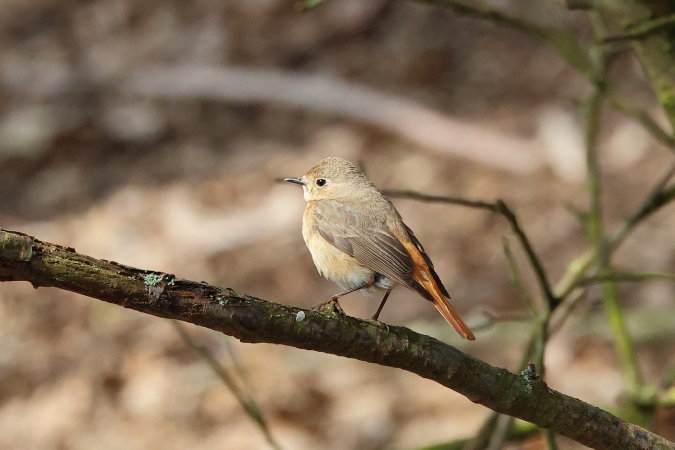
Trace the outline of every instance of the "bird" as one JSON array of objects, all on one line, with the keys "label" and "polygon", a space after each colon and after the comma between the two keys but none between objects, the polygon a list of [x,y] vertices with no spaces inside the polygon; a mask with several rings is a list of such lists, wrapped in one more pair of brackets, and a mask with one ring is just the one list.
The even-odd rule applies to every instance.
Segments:
[{"label": "bird", "polygon": [[352,292],[361,291],[365,293],[384,292],[382,300],[371,320],[378,321],[379,316],[393,288],[400,284],[434,303],[435,308],[463,339],[474,340],[475,336],[450,303],[450,297],[434,268],[433,263],[411,229],[404,223],[400,214],[391,202],[354,164],[340,157],[328,157],[321,160],[301,177],[284,178],[283,181],[301,185],[306,203],[302,223],[302,234],[318,272],[323,276],[339,285],[342,291],[321,303],[318,308],[332,303],[338,311],[343,312],[337,299]]}]

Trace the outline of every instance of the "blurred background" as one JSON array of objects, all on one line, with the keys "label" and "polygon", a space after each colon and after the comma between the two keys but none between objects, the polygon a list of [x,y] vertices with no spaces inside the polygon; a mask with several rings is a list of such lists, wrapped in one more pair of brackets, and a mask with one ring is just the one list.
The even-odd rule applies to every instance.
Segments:
[{"label": "blurred background", "polygon": [[[74,248],[84,254],[226,287],[280,303],[308,307],[336,292],[337,287],[317,274],[300,233],[303,198],[298,186],[276,183],[275,178],[301,175],[323,156],[341,156],[360,164],[377,186],[488,200],[502,198],[514,209],[555,283],[572,259],[590,247],[572,210],[589,205],[585,181],[583,102],[591,92],[590,85],[554,51],[526,35],[438,7],[390,0],[335,0],[304,14],[289,0],[108,1],[0,0],[0,226]],[[0,285],[0,447],[53,449],[266,448],[265,439],[224,385],[166,321],[59,290],[33,287],[24,282]],[[257,400],[277,441],[286,449],[416,448],[474,435],[490,411],[441,386],[405,372],[337,357],[266,344],[250,345],[191,325],[187,330],[226,365],[234,365],[230,352],[236,354],[250,393]],[[461,342],[429,303],[403,289],[395,290],[380,319],[437,337],[493,365],[516,370],[532,327],[525,304],[511,283],[501,240],[511,235],[504,219],[481,210],[393,199],[406,221],[423,243],[468,325],[482,326],[475,343]],[[552,339],[546,353],[547,383],[554,388],[606,409],[620,403],[626,389],[599,297],[593,288]],[[603,110],[600,146],[606,219],[610,231],[636,208],[674,157],[637,124],[607,108]],[[671,281],[620,284],[620,294],[647,382],[658,384],[675,363],[675,290]],[[672,273],[675,269],[675,209],[670,206],[641,225],[616,255],[615,263],[623,270]],[[492,3],[538,23],[567,27],[583,39],[591,35],[584,17],[555,2],[503,1]],[[613,65],[612,80],[625,97],[666,124],[637,62],[628,51]],[[379,300],[352,294],[341,302],[349,315],[371,316]],[[665,409],[657,413],[651,428],[674,439],[675,412]],[[537,287],[515,241],[510,238],[530,293],[538,295]],[[544,448],[538,437],[510,448]],[[561,438],[562,448],[581,448]]]}]

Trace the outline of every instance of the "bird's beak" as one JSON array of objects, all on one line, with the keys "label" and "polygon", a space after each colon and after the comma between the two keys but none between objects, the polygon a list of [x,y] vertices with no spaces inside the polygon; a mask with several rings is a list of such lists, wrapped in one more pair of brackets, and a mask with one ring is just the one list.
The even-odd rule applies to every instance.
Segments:
[{"label": "bird's beak", "polygon": [[299,178],[287,178],[283,179],[283,181],[303,185],[303,186],[306,185],[306,182],[302,180],[302,179],[298,177]]}]

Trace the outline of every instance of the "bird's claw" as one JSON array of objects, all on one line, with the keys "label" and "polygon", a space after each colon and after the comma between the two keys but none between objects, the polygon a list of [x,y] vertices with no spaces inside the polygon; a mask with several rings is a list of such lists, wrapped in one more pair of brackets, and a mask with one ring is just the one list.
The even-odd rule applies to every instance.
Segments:
[{"label": "bird's claw", "polygon": [[333,310],[338,313],[346,316],[345,312],[340,305],[337,299],[333,298],[329,298],[329,299],[311,308],[312,311],[318,311],[323,309],[329,306],[332,306]]}]

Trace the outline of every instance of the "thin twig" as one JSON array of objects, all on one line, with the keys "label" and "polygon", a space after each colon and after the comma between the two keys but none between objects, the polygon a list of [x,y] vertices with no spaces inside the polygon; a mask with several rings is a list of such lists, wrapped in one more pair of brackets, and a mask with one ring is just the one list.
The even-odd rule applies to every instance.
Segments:
[{"label": "thin twig", "polygon": [[572,10],[586,10],[591,9],[594,5],[595,0],[566,0],[565,2],[567,7]]},{"label": "thin twig", "polygon": [[495,427],[488,445],[486,450],[501,450],[504,446],[504,444],[508,438],[511,429],[515,420],[512,416],[500,415],[497,419]]},{"label": "thin twig", "polygon": [[569,263],[564,274],[556,285],[555,292],[562,301],[566,301],[571,293],[578,288],[578,283],[589,271],[597,261],[597,255],[593,250],[589,250],[577,257]]},{"label": "thin twig", "polygon": [[656,140],[665,146],[670,150],[675,152],[675,136],[665,131],[647,112],[637,109],[628,102],[614,89],[608,88],[606,92],[609,100],[613,107],[615,109],[641,125]]},{"label": "thin twig", "polygon": [[[587,174],[587,184],[590,200],[590,207],[585,221],[587,234],[596,251],[599,262],[597,274],[603,275],[613,272],[609,262],[609,254],[606,241],[603,217],[603,204],[602,199],[603,189],[602,176],[599,159],[599,136],[601,107],[606,97],[606,82],[611,53],[605,49],[600,49],[599,53],[597,77],[594,87],[594,91],[588,102],[586,113],[586,131],[585,135]],[[619,300],[616,284],[612,282],[606,282],[602,284],[602,297],[609,325],[612,331],[616,349],[630,392],[634,394],[640,391],[643,381],[636,354]],[[590,18],[594,33],[597,37],[604,32],[604,25],[597,14],[591,14]]]},{"label": "thin twig", "polygon": [[632,26],[623,33],[604,37],[602,40],[605,43],[630,40],[641,39],[657,32],[675,28],[675,14],[671,14],[671,15],[647,21],[643,23]]},{"label": "thin twig", "polygon": [[600,283],[613,282],[637,282],[655,280],[675,281],[675,274],[667,273],[644,273],[622,272],[613,272],[608,274],[589,276],[578,281],[576,285],[579,286],[586,286]]},{"label": "thin twig", "polygon": [[506,218],[526,254],[531,265],[534,271],[543,295],[549,305],[549,309],[554,309],[559,303],[559,299],[554,295],[547,275],[540,260],[516,216],[503,200],[499,200],[491,202],[471,200],[455,197],[430,195],[408,190],[397,190],[389,189],[382,192],[391,197],[412,199],[417,201],[446,203],[487,210],[501,215]]},{"label": "thin twig", "polygon": [[[675,199],[675,185],[668,187],[667,184],[675,174],[675,163],[655,184],[640,205],[615,231],[610,238],[606,240],[603,258],[594,252],[588,252],[570,263],[566,272],[556,288],[558,297],[566,301],[572,292],[581,287],[585,279],[598,276],[598,270],[603,264],[607,263],[613,254],[621,245],[628,236],[640,223]],[[578,299],[579,295],[574,297]]]},{"label": "thin twig", "polygon": [[603,301],[605,308],[609,325],[613,333],[616,349],[622,367],[622,371],[626,379],[628,385],[628,389],[632,396],[637,396],[642,389],[644,382],[637,356],[627,324],[619,302],[618,290],[615,282],[606,282],[602,284],[603,290]]},{"label": "thin twig", "polygon": [[[486,418],[473,439],[468,440],[461,450],[476,450],[485,448],[489,443],[497,425],[499,418],[503,416],[499,413],[493,412]],[[534,347],[535,338],[533,333],[524,349],[520,360],[516,367],[516,371],[522,371],[528,363],[531,354]]]},{"label": "thin twig", "polygon": [[276,442],[266,421],[260,409],[255,401],[249,393],[239,388],[234,378],[226,368],[203,346],[197,343],[190,335],[182,324],[176,320],[172,320],[171,322],[178,334],[187,345],[197,352],[235,397],[246,414],[256,425],[259,428],[268,444],[274,449],[280,450],[281,446]]},{"label": "thin twig", "polygon": [[587,187],[589,192],[590,202],[589,212],[585,216],[586,232],[601,258],[604,251],[603,244],[602,197],[602,181],[598,155],[598,150],[599,118],[601,106],[604,99],[604,94],[601,87],[597,87],[588,102],[586,109],[586,125],[585,136],[587,175]]},{"label": "thin twig", "polygon": [[483,321],[472,324],[472,330],[477,331],[486,329],[497,323],[512,322],[528,322],[532,320],[532,315],[530,314],[520,312],[508,313],[495,313],[484,308],[479,308],[476,312],[484,317]]},{"label": "thin twig", "polygon": [[490,202],[477,200],[471,200],[463,198],[450,196],[444,196],[425,194],[410,190],[387,189],[382,192],[389,197],[405,198],[425,202],[447,203],[474,208],[487,210],[493,212],[498,212],[494,202]]},{"label": "thin twig", "polygon": [[622,243],[631,231],[635,229],[636,225],[667,204],[675,199],[675,184],[667,186],[670,180],[675,174],[675,164],[673,164],[665,174],[656,183],[638,209],[622,223],[609,240],[606,247],[607,256],[610,256]]},{"label": "thin twig", "polygon": [[526,288],[523,282],[518,266],[507,239],[503,238],[502,245],[510,270],[510,278],[512,283],[518,291],[521,297],[530,310],[533,315],[537,313],[537,311],[533,300]]},{"label": "thin twig", "polygon": [[549,310],[556,309],[560,301],[554,294],[542,263],[520,224],[516,216],[506,204],[501,200],[497,200],[495,204],[497,212],[503,215],[507,219],[511,226],[512,230],[518,238],[535,272],[541,290],[547,302]]},{"label": "thin twig", "polygon": [[466,441],[460,450],[477,450],[484,449],[489,443],[491,436],[493,435],[499,419],[502,415],[496,412],[491,412],[483,422],[483,423],[474,437]]},{"label": "thin twig", "polygon": [[555,49],[568,63],[571,67],[585,74],[590,74],[592,65],[588,56],[574,34],[564,29],[544,26],[510,14],[500,9],[496,8],[473,1],[445,0],[418,0],[419,2],[447,7],[458,13],[485,19],[495,24],[508,27],[540,40]]}]

